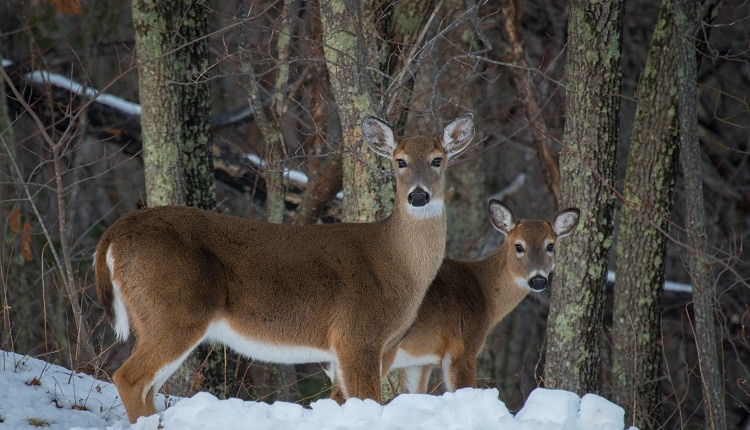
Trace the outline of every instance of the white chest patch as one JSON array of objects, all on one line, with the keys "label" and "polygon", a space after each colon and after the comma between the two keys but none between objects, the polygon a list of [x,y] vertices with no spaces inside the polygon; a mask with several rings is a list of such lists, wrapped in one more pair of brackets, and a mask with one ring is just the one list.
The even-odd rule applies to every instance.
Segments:
[{"label": "white chest patch", "polygon": [[244,336],[232,329],[226,321],[220,320],[210,325],[205,336],[205,340],[220,342],[246,356],[260,361],[284,364],[296,364],[322,362],[336,362],[336,357],[332,350],[325,350],[306,346],[275,344],[260,341]]}]

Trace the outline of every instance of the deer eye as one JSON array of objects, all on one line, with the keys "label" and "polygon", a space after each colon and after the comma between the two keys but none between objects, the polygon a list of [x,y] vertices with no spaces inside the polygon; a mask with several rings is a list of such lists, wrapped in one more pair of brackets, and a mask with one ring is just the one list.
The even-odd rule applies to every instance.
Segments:
[{"label": "deer eye", "polygon": [[431,165],[434,167],[440,167],[442,163],[443,159],[441,158],[436,158],[432,160]]},{"label": "deer eye", "polygon": [[516,244],[515,247],[517,253],[522,253],[524,252],[524,248],[523,245],[519,244]]},{"label": "deer eye", "polygon": [[402,159],[397,159],[397,163],[399,168],[405,168],[407,165],[406,161]]},{"label": "deer eye", "polygon": [[554,250],[554,244],[548,244],[546,248],[546,249],[548,253],[552,253]]}]

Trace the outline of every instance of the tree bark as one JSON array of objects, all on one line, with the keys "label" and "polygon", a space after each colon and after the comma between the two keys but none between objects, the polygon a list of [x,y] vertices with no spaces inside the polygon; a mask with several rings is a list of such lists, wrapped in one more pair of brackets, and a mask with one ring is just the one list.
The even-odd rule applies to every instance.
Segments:
[{"label": "tree bark", "polygon": [[330,157],[326,164],[323,160],[326,143],[323,137],[326,130],[326,100],[323,96],[330,92],[328,85],[328,78],[323,49],[323,35],[322,24],[319,13],[320,7],[318,0],[313,0],[306,11],[310,20],[310,33],[311,45],[308,50],[312,59],[310,67],[313,78],[313,86],[310,98],[310,133],[304,143],[304,147],[307,155],[307,169],[309,184],[293,216],[293,223],[300,225],[312,224],[316,222],[325,204],[333,200],[342,185],[342,161],[341,154],[337,153]]},{"label": "tree bark", "polygon": [[679,111],[679,133],[680,161],[684,177],[686,212],[686,227],[688,254],[688,270],[693,288],[694,326],[702,388],[704,398],[703,407],[705,418],[704,429],[726,429],[723,370],[718,356],[717,331],[715,320],[716,292],[708,254],[703,188],[702,161],[698,130],[697,111],[696,107],[697,59],[695,42],[699,24],[706,18],[698,15],[697,6],[710,8],[718,2],[710,1],[696,2],[688,0],[675,0],[675,9]]},{"label": "tree bark", "polygon": [[211,122],[211,94],[208,73],[211,61],[209,40],[207,36],[209,32],[209,6],[206,0],[193,0],[186,6],[187,10],[176,9],[184,21],[179,29],[180,39],[185,46],[179,50],[173,68],[178,83],[180,76],[184,76],[184,85],[180,86],[183,94],[180,98],[181,109],[179,133],[177,142],[180,149],[180,156],[186,183],[186,205],[211,210],[216,208],[216,192],[213,168]]},{"label": "tree bark", "polygon": [[342,157],[341,153],[335,153],[329,160],[325,167],[319,171],[316,177],[311,180],[304,194],[304,198],[297,209],[294,216],[293,222],[298,225],[302,225],[313,224],[317,220],[326,204],[334,199],[339,190],[342,188]]},{"label": "tree bark", "polygon": [[639,428],[658,428],[663,419],[659,406],[662,398],[659,388],[662,375],[662,302],[666,255],[666,235],[669,230],[675,183],[677,151],[676,126],[677,87],[675,78],[676,66],[674,35],[674,14],[672,0],[664,0],[654,32],[645,69],[637,90],[637,107],[624,186],[624,201],[619,223],[613,320],[613,387],[616,403],[625,408],[627,422]]},{"label": "tree bark", "polygon": [[[151,0],[135,0],[132,5],[136,53],[138,63],[144,169],[146,184],[146,197],[148,206],[169,205],[188,205],[210,210],[216,208],[216,196],[211,149],[210,126],[210,95],[207,74],[209,67],[208,23],[209,11],[205,1]],[[183,366],[170,380],[171,393],[185,396],[193,393],[203,382],[206,374],[200,371],[202,362],[210,359],[209,349],[201,347],[188,358]]]},{"label": "tree bark", "polygon": [[210,147],[210,93],[206,75],[208,68],[208,10],[204,2],[140,0],[132,2],[136,52],[139,63],[139,88],[147,201],[149,206],[172,204],[189,205],[213,210],[216,203]]},{"label": "tree bark", "polygon": [[566,111],[564,146],[560,159],[561,181],[561,207],[578,206],[583,215],[577,232],[558,248],[556,276],[552,290],[547,329],[545,385],[550,388],[561,388],[581,394],[599,391],[600,346],[608,252],[612,244],[614,198],[615,158],[618,130],[623,5],[623,0],[603,1],[572,1],[569,6]]},{"label": "tree bark", "polygon": [[262,101],[259,83],[252,65],[252,59],[246,58],[244,67],[248,70],[250,83],[246,88],[248,92],[249,101],[255,113],[255,119],[264,140],[265,180],[267,193],[266,202],[266,221],[274,223],[284,223],[284,170],[283,155],[285,151],[285,142],[281,131],[280,122],[286,110],[285,102],[289,96],[287,91],[289,72],[288,56],[291,39],[289,20],[287,16],[288,7],[284,7],[282,1],[282,24],[278,31],[278,38],[276,42],[277,60],[277,72],[271,105],[266,110]]},{"label": "tree bark", "polygon": [[383,218],[392,212],[394,186],[391,177],[381,172],[391,170],[390,162],[379,157],[362,143],[360,126],[364,115],[376,115],[383,116],[385,112],[375,112],[377,83],[380,79],[374,71],[379,70],[378,58],[380,57],[375,36],[377,32],[373,23],[374,11],[367,3],[356,0],[335,1],[331,0],[321,0],[321,18],[323,26],[324,53],[332,89],[337,105],[342,131],[341,141],[344,203],[342,217],[345,222],[367,222]]}]

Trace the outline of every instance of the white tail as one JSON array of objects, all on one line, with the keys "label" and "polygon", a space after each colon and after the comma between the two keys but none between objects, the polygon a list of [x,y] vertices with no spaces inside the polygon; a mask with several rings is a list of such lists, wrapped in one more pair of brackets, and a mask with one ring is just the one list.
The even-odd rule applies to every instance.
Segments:
[{"label": "white tail", "polygon": [[415,322],[405,339],[401,343],[391,368],[398,368],[402,387],[411,392],[426,392],[430,372],[433,366],[441,366],[444,384],[449,391],[476,386],[476,359],[490,330],[515,308],[530,291],[541,291],[546,288],[548,277],[554,266],[554,246],[559,239],[572,233],[579,222],[579,209],[573,208],[559,212],[552,221],[519,221],[503,203],[493,200],[490,204],[490,217],[493,226],[506,236],[504,242],[489,257],[476,261],[462,261],[445,259],[422,304]]},{"label": "white tail", "polygon": [[97,293],[119,337],[125,340],[132,328],[137,340],[134,351],[113,376],[131,423],[141,416],[155,414],[154,395],[194,348],[204,341],[220,341],[243,354],[262,361],[281,363],[330,362],[335,369],[344,397],[370,398],[380,402],[380,383],[384,351],[394,350],[415,318],[420,303],[444,256],[446,227],[444,203],[445,173],[449,159],[467,147],[473,136],[473,117],[465,114],[448,125],[440,138],[417,136],[396,140],[389,125],[371,116],[362,122],[364,140],[377,152],[392,159],[397,184],[393,213],[381,222],[298,226],[271,224],[184,207],[155,207],[129,213],[104,232],[97,249],[95,260]]}]

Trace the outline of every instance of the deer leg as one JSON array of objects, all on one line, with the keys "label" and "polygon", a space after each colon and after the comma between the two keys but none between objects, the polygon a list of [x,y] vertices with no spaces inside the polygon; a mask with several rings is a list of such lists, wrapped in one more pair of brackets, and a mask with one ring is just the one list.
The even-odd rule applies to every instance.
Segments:
[{"label": "deer leg", "polygon": [[157,412],[153,403],[147,403],[147,398],[154,396],[148,396],[148,392],[152,389],[152,384],[158,370],[158,366],[149,366],[148,358],[153,354],[145,348],[136,346],[134,352],[114,374],[113,379],[121,398],[129,419],[131,423],[135,423],[138,417],[143,416],[148,416]]},{"label": "deer leg", "polygon": [[354,397],[362,399],[371,399],[381,403],[382,401],[381,390],[381,358],[379,348],[358,347],[360,348],[337,348],[337,351],[347,351],[339,354],[338,370],[336,378],[339,383],[334,386],[340,386],[345,398],[349,398]]},{"label": "deer leg", "polygon": [[382,355],[382,373],[381,377],[387,376],[390,371],[398,350],[397,346],[390,348]]},{"label": "deer leg", "polygon": [[331,382],[331,392],[329,397],[334,400],[340,405],[344,403],[346,399],[340,385],[340,376],[337,375],[338,369],[337,362],[331,362],[326,370],[324,367],[324,372],[328,377]]},{"label": "deer leg", "polygon": [[153,405],[154,407],[153,411],[149,412],[149,415],[156,413],[155,402],[155,396],[158,391],[153,385],[147,392],[146,394],[145,403],[148,407],[148,405]]},{"label": "deer leg", "polygon": [[430,375],[432,370],[432,366],[426,365],[421,367],[419,378],[418,392],[417,390],[416,393],[423,393],[421,394],[427,393],[428,384]]},{"label": "deer leg", "polygon": [[338,381],[333,384],[332,390],[330,396],[330,398],[337,402],[340,405],[344,404],[346,400],[346,398],[344,395],[343,391],[340,386],[340,381]]},{"label": "deer leg", "polygon": [[168,378],[178,368],[200,341],[188,342],[189,336],[184,336],[179,333],[173,333],[167,338],[155,340],[151,339],[147,342],[142,343],[138,342],[132,354],[112,377],[117,388],[131,423],[135,423],[140,416],[148,416],[157,413],[153,396]]},{"label": "deer leg", "polygon": [[443,361],[443,370],[444,382],[449,392],[462,388],[476,388],[476,359],[468,355],[461,355],[451,359],[449,354]]}]

